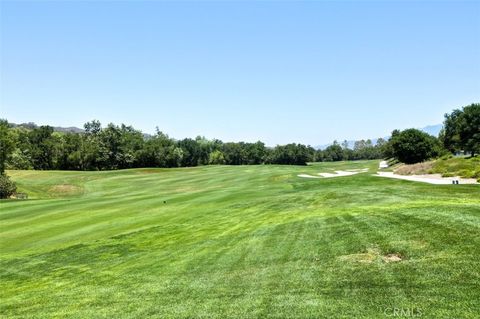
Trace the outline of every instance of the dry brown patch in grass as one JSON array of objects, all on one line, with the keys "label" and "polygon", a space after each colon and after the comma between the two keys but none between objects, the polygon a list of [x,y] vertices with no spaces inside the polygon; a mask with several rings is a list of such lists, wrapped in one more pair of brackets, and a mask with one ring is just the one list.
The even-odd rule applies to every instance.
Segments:
[{"label": "dry brown patch in grass", "polygon": [[56,185],[50,188],[50,193],[57,194],[70,194],[79,193],[81,190],[81,188],[77,186],[69,184],[58,184],[60,185]]},{"label": "dry brown patch in grass", "polygon": [[386,263],[397,262],[404,260],[401,255],[397,253],[390,253],[386,255],[383,255],[378,248],[368,248],[367,252],[354,254],[345,255],[339,257],[339,260],[346,262],[359,263],[369,264],[378,261],[382,261]]},{"label": "dry brown patch in grass", "polygon": [[345,255],[338,257],[341,261],[357,263],[368,263],[366,264],[372,263],[377,259],[380,254],[379,250],[376,248],[370,248],[366,250],[368,251],[367,252],[354,254]]},{"label": "dry brown patch in grass", "polygon": [[395,174],[404,175],[416,175],[429,174],[433,166],[434,161],[427,161],[429,162],[425,162],[407,165],[403,165],[396,169],[394,171]]},{"label": "dry brown patch in grass", "polygon": [[388,254],[384,256],[382,256],[383,261],[387,263],[394,262],[398,262],[402,260],[402,257],[398,254],[394,253],[392,254]]}]

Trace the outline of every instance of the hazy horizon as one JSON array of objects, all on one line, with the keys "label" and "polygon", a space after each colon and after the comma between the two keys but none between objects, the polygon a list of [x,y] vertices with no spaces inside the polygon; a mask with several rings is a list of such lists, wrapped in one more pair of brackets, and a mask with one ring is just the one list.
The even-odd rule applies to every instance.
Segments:
[{"label": "hazy horizon", "polygon": [[295,142],[317,146],[336,140],[387,137],[393,129],[418,128],[442,123],[444,113],[480,100],[480,2],[341,2],[202,2],[17,2],[1,1],[0,6],[1,21],[0,56],[0,117],[16,123],[27,122],[66,127],[81,127],[87,121],[98,119],[105,125],[110,122],[130,125],[147,133],[153,133],[156,126],[174,138],[202,136],[229,141],[263,141],[268,145]]}]

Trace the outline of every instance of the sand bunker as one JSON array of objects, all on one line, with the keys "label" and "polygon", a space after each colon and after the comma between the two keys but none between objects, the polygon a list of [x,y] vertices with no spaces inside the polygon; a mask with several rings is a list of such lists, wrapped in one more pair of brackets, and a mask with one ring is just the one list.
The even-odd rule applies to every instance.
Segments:
[{"label": "sand bunker", "polygon": [[452,184],[452,181],[457,181],[461,184],[478,184],[476,179],[471,179],[455,177],[443,177],[439,174],[412,175],[398,175],[391,172],[377,172],[377,174],[372,176],[386,177],[389,178],[401,179],[404,180],[421,182],[433,184]]},{"label": "sand bunker", "polygon": [[370,169],[366,168],[363,168],[359,169],[350,169],[345,171],[350,172],[360,172],[358,173],[362,172],[366,172]]},{"label": "sand bunker", "polygon": [[388,168],[389,166],[387,162],[388,161],[382,161],[379,163],[379,167],[380,169],[384,168]]},{"label": "sand bunker", "polygon": [[319,178],[321,177],[315,176],[314,176],[306,174],[300,174],[296,176],[299,176],[297,177],[308,178]]},{"label": "sand bunker", "polygon": [[345,171],[339,170],[334,173],[318,173],[319,176],[317,176],[306,174],[301,174],[297,175],[298,177],[309,178],[328,178],[344,176],[349,176],[368,171],[368,168],[365,168],[361,169],[352,169]]}]

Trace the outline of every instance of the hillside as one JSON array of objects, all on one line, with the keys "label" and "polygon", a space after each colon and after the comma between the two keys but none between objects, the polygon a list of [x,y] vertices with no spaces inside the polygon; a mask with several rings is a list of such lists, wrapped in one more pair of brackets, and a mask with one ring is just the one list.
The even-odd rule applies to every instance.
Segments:
[{"label": "hillside", "polygon": [[480,180],[480,157],[477,156],[473,158],[467,157],[452,157],[442,158],[422,163],[398,166],[395,170],[395,172],[402,175],[427,174],[440,174],[445,177],[452,177],[457,176],[467,178],[476,178]]},{"label": "hillside", "polygon": [[[439,186],[373,177],[378,161],[315,164],[308,166],[211,166],[171,169],[140,169],[94,172],[48,171],[8,171],[21,190],[31,194],[31,201],[0,200],[0,270],[2,286],[0,293],[0,311],[5,318],[50,317],[87,318],[95,317],[136,318],[148,317],[165,318],[382,318],[389,307],[416,309],[425,318],[474,318],[478,311],[480,276],[479,254],[480,200],[477,185]],[[337,178],[305,179],[296,175],[369,167],[369,172]]]},{"label": "hillside", "polygon": [[[55,132],[70,133],[83,133],[84,131],[83,129],[76,127],[66,127],[54,126],[53,129]],[[15,127],[19,127],[31,130],[32,129],[37,128],[40,126],[35,123],[31,122],[27,123],[23,123],[19,124],[13,123],[9,123],[10,126]]]}]

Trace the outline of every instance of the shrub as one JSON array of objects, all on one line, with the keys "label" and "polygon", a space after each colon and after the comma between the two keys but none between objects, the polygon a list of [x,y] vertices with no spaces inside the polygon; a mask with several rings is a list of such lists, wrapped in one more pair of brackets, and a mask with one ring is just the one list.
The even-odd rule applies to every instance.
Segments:
[{"label": "shrub", "polygon": [[0,174],[0,198],[8,198],[16,192],[16,186],[14,182],[10,180],[8,176],[4,174]]}]

